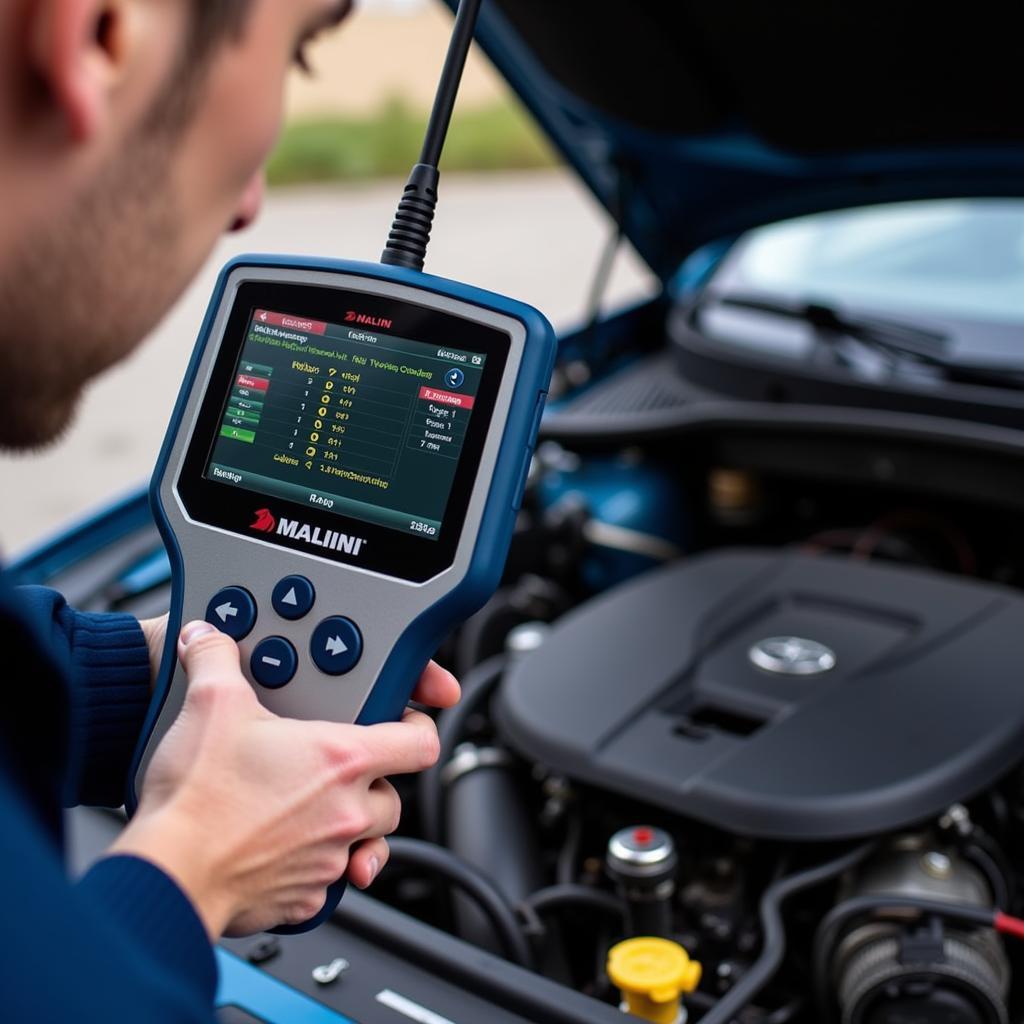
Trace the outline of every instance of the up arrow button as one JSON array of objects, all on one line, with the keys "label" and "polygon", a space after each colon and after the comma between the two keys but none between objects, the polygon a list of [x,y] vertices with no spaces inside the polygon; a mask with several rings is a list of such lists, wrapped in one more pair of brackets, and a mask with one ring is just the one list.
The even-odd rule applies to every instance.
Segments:
[{"label": "up arrow button", "polygon": [[271,597],[273,608],[278,615],[287,620],[298,620],[307,614],[313,606],[316,596],[314,588],[310,580],[300,575],[290,575],[280,579],[273,589]]},{"label": "up arrow button", "polygon": [[362,652],[362,639],[360,631],[353,621],[343,616],[332,616],[322,621],[313,632],[310,642],[310,654],[316,666],[324,673],[334,676],[341,675],[352,670],[360,659]]}]

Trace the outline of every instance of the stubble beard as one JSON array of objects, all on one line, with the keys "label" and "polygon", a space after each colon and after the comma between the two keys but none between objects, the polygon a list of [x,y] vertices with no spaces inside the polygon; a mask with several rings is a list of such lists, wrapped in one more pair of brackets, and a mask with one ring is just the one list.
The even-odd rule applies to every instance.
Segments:
[{"label": "stubble beard", "polygon": [[70,425],[80,398],[90,380],[131,351],[163,315],[182,285],[177,272],[178,224],[168,168],[174,139],[150,135],[128,142],[117,159],[69,204],[55,204],[45,221],[16,245],[0,281],[0,450],[32,450],[54,443]]}]

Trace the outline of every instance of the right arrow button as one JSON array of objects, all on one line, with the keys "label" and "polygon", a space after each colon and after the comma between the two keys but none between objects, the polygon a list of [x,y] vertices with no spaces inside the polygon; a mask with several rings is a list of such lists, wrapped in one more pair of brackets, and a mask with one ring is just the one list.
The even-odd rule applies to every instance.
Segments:
[{"label": "right arrow button", "polygon": [[326,642],[326,648],[329,655],[333,657],[337,657],[347,652],[348,648],[340,636],[335,636],[329,638]]},{"label": "right arrow button", "polygon": [[313,632],[310,642],[310,654],[317,667],[326,674],[336,676],[349,672],[359,662],[362,652],[362,639],[360,631],[353,621],[343,616],[333,616],[323,620]]}]

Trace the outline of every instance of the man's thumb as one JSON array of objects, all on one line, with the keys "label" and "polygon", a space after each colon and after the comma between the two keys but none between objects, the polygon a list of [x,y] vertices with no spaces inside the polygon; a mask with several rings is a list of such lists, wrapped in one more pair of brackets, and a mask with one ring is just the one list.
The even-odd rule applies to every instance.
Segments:
[{"label": "man's thumb", "polygon": [[201,681],[225,681],[238,679],[245,682],[240,670],[239,652],[236,642],[207,622],[193,621],[184,626],[179,636],[178,655],[192,685]]}]

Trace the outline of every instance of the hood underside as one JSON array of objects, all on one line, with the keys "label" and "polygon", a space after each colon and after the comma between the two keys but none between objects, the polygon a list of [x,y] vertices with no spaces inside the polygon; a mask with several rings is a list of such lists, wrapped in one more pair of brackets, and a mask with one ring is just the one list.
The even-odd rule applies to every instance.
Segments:
[{"label": "hood underside", "polygon": [[769,222],[823,210],[917,198],[1024,194],[1024,118],[1019,71],[1024,50],[1024,7],[986,3],[972,8],[872,3],[843,5],[815,0],[775,5],[743,0],[696,3],[665,0],[491,0],[483,6],[478,37],[485,50],[554,142],[659,276],[665,279],[698,247]]}]

